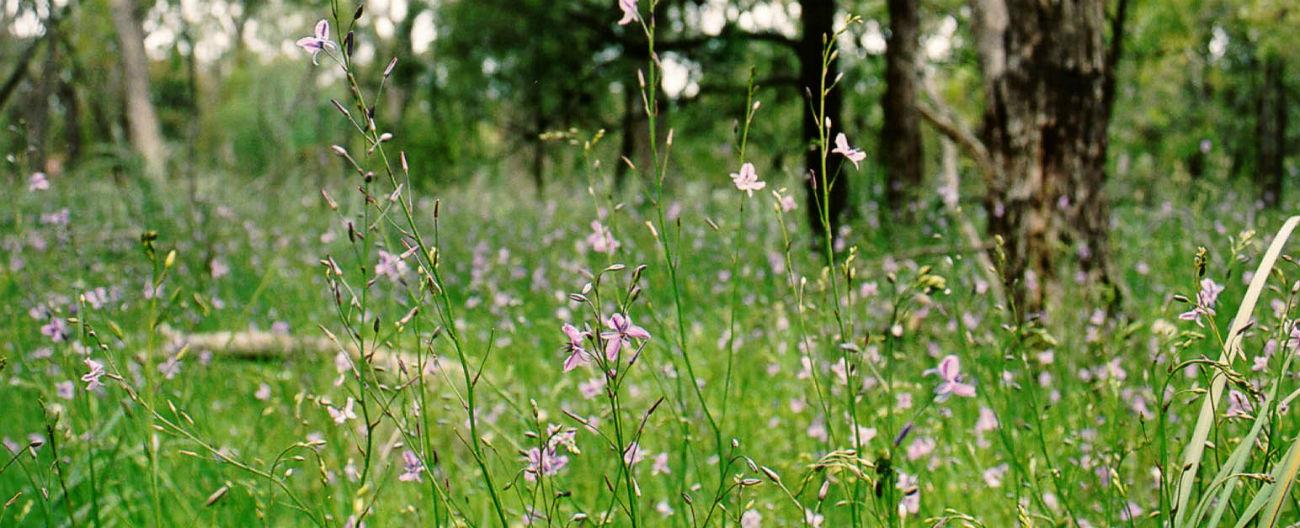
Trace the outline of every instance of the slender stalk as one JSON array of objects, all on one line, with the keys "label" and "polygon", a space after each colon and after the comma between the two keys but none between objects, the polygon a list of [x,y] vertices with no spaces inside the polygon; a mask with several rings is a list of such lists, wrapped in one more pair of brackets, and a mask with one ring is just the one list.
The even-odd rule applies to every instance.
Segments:
[{"label": "slender stalk", "polygon": [[[647,38],[647,49],[649,57],[648,80],[643,86],[643,100],[646,110],[649,134],[649,142],[655,177],[655,198],[658,239],[662,250],[672,292],[678,344],[691,386],[714,436],[716,452],[721,461],[724,457],[724,444],[721,430],[704,396],[688,349],[683,298],[677,265],[673,252],[673,245],[668,239],[673,232],[669,228],[664,208],[664,182],[668,168],[667,151],[661,158],[658,143],[657,100],[658,72],[659,66],[655,49],[655,10],[659,1],[651,0],[649,7],[650,16],[647,23],[643,17],[641,24]],[[719,479],[725,480],[725,474],[720,461],[719,468]]]}]

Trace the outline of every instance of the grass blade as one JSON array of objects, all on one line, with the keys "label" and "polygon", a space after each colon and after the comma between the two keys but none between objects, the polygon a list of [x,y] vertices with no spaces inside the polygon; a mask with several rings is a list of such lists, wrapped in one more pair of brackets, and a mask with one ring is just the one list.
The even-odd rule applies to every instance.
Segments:
[{"label": "grass blade", "polygon": [[[1226,385],[1227,378],[1221,369],[1215,369],[1209,390],[1206,394],[1191,438],[1184,448],[1175,507],[1175,528],[1187,526],[1186,521],[1192,489],[1204,455],[1205,445],[1215,421],[1218,404]],[[1219,362],[1228,367],[1241,355],[1242,332],[1248,323],[1274,265],[1283,247],[1300,221],[1300,216],[1292,216],[1286,221],[1270,244],[1251,281],[1230,327]]]}]

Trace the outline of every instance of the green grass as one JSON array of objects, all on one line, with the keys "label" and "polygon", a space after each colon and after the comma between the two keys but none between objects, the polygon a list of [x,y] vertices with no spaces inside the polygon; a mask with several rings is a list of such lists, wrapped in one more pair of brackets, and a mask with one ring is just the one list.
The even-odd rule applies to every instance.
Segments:
[{"label": "green grass", "polygon": [[[147,359],[151,312],[144,285],[172,248],[177,256],[165,279],[157,320],[186,333],[284,326],[295,336],[344,335],[319,260],[329,254],[353,274],[360,254],[316,190],[296,179],[276,183],[216,176],[202,179],[197,203],[170,189],[151,194],[134,184],[56,179],[50,192],[12,192],[14,207],[2,222],[7,257],[0,270],[3,436],[22,445],[31,433],[45,438],[35,453],[16,456],[0,475],[4,526],[121,525],[305,525],[312,515],[334,526],[365,508],[371,526],[448,523],[429,483],[403,483],[397,423],[423,431],[439,459],[434,471],[465,523],[492,526],[495,514],[470,450],[459,374],[435,375],[396,394],[396,416],[377,420],[368,486],[348,479],[346,466],[363,464],[365,440],[351,427],[336,426],[319,400],[343,403],[355,381],[338,386],[333,354],[306,350],[253,362],[185,349],[178,374],[167,380],[154,367],[175,352],[162,342]],[[1176,470],[1166,471],[1163,495],[1152,469],[1180,458],[1209,369],[1189,378],[1171,364],[1218,354],[1215,332],[1175,318],[1184,309],[1172,295],[1195,295],[1194,247],[1209,247],[1208,276],[1227,287],[1216,310],[1224,319],[1245,292],[1241,271],[1253,268],[1267,237],[1243,244],[1236,259],[1228,235],[1251,227],[1268,233],[1281,223],[1268,214],[1248,220],[1232,214],[1231,198],[1217,205],[1120,207],[1115,241],[1131,294],[1124,314],[1089,323],[1097,294],[1069,281],[1038,332],[1009,333],[1007,315],[974,289],[978,274],[935,208],[914,225],[874,228],[864,220],[854,225],[854,296],[845,305],[863,361],[854,382],[878,377],[856,403],[861,425],[878,431],[861,454],[869,484],[892,481],[883,464],[918,478],[921,510],[904,524],[960,513],[1002,527],[1023,515],[1048,524],[1074,518],[1095,526],[1162,524],[1175,494]],[[646,423],[640,444],[651,456],[636,466],[639,515],[646,526],[689,526],[703,520],[714,499],[719,476],[712,435],[689,388],[675,341],[672,296],[647,221],[652,211],[632,188],[605,222],[622,245],[610,257],[577,249],[608,202],[559,188],[543,198],[478,184],[440,193],[439,263],[469,361],[483,368],[477,392],[485,459],[510,522],[521,523],[526,507],[565,490],[550,519],[559,525],[581,511],[594,519],[624,497],[617,458],[594,433],[578,428],[578,453],[540,489],[522,477],[525,451],[548,424],[577,427],[574,417],[610,416],[602,398],[584,399],[579,386],[600,374],[590,366],[562,374],[562,322],[581,323],[580,306],[567,298],[609,264],[646,267],[630,315],[653,335],[622,388],[625,419],[635,424],[658,399],[664,400]],[[830,452],[851,447],[844,389],[832,368],[840,356],[825,275],[799,226],[789,254],[795,275],[806,279],[803,324],[831,415],[825,418],[811,378],[801,376],[798,297],[772,265],[783,260],[781,231],[766,197],[754,196],[738,248],[739,275],[729,278],[738,197],[722,172],[678,188],[672,202],[681,205],[680,272],[688,346],[707,401],[732,452],[776,473],[795,500],[741,459],[725,472],[751,481],[722,497],[730,521],[752,508],[767,526],[800,526],[804,520],[793,500],[826,516],[826,527],[848,524],[846,500],[857,492],[865,525],[883,525],[901,497],[890,489],[855,491],[851,467],[816,463]],[[978,395],[928,405],[937,378],[922,374],[946,354],[957,354]],[[1271,336],[1286,336],[1268,303],[1289,298],[1289,278],[1266,290],[1242,345],[1251,359]],[[1223,420],[1221,403],[1196,490],[1203,490],[1252,420]],[[1260,431],[1261,446],[1243,463],[1245,473],[1270,473],[1297,432],[1284,417]],[[78,331],[83,320],[108,348],[90,353],[124,378],[95,393],[85,392]],[[406,288],[381,278],[367,299],[386,336],[411,307]],[[294,449],[272,472],[313,512],[296,512],[277,485],[204,451],[197,439],[260,471],[314,434],[325,444]],[[391,348],[414,352],[438,324],[430,313],[387,342]],[[44,304],[69,323],[70,341],[52,342],[28,311]],[[1235,363],[1245,383],[1280,379],[1282,395],[1295,388],[1278,355],[1260,373]],[[724,399],[732,280],[736,281],[735,350],[730,396]],[[78,294],[103,286],[119,293],[113,302],[74,314]],[[1224,517],[1236,519],[1263,480],[1244,477]],[[901,291],[927,265],[947,286],[928,294]],[[326,183],[343,212],[361,211],[350,181]],[[154,429],[143,401],[194,436]],[[401,253],[392,224],[373,233],[371,243]],[[1001,429],[974,433],[981,406],[996,412]],[[138,239],[144,230],[158,231],[154,267]],[[69,225],[41,225],[39,216],[67,206]],[[927,408],[897,449],[890,440],[920,408]],[[934,451],[911,460],[907,450],[915,440],[933,441]],[[985,485],[985,470],[1007,465],[1000,489]],[[433,341],[432,353],[455,357],[445,335]],[[668,474],[652,474],[653,456],[668,453]],[[814,423],[830,424],[830,443],[808,434]],[[395,388],[400,373],[375,373],[374,381]],[[74,381],[73,400],[56,395],[56,383]],[[1121,511],[1130,501],[1146,513],[1128,522]],[[424,202],[418,220],[432,230],[432,203]],[[229,275],[212,278],[212,259],[229,266]],[[150,441],[157,441],[157,485],[153,483]],[[626,526],[629,517],[614,506],[611,523]],[[1133,409],[1138,398],[1153,415],[1143,420]],[[264,382],[272,393],[265,401],[253,397]],[[1290,278],[1294,264],[1284,259],[1277,269]],[[863,283],[874,283],[878,294],[861,297]],[[1196,203],[1193,195],[1169,195],[1177,203]],[[825,501],[816,498],[824,480],[831,482]],[[204,504],[217,489],[228,490],[213,505]],[[410,408],[422,391],[422,414]]]},{"label": "green grass", "polygon": [[[802,210],[782,211],[780,196],[800,193],[795,175],[758,162],[767,188],[750,197],[726,179],[733,167],[675,166],[654,114],[649,118],[650,161],[624,189],[614,187],[603,147],[567,132],[579,168],[540,195],[509,180],[413,191],[404,156],[381,125],[354,120],[370,107],[347,59],[330,55],[343,69],[353,100],[330,117],[358,134],[332,150],[339,174],[256,179],[214,174],[187,181],[103,180],[91,172],[55,180],[50,191],[15,191],[0,225],[7,257],[0,265],[3,437],[12,454],[0,474],[3,526],[372,525],[850,526],[1177,526],[1221,523],[1272,528],[1294,513],[1291,484],[1300,465],[1290,402],[1295,261],[1282,254],[1290,222],[1248,281],[1280,212],[1258,212],[1221,182],[1182,182],[1166,190],[1118,189],[1113,236],[1123,294],[1122,311],[1063,258],[1042,317],[1000,305],[938,196],[926,194],[910,223],[865,206],[837,239],[812,239]],[[747,135],[756,111],[751,90],[734,162],[766,161]],[[852,172],[862,203],[875,204],[869,172]],[[282,340],[274,353],[250,354],[244,340]],[[650,66],[644,103],[656,109],[656,67]],[[1242,310],[1229,329],[1218,324],[1240,301]],[[653,56],[652,19],[642,26]],[[565,373],[570,355],[588,363]],[[634,323],[615,328],[616,313]],[[1178,317],[1196,307],[1196,322]]]}]

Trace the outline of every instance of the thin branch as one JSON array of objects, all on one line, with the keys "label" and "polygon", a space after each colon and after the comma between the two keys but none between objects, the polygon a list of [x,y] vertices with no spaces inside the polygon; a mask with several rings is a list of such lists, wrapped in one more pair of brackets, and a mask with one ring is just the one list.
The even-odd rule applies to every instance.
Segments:
[{"label": "thin branch", "polygon": [[962,149],[978,166],[986,181],[994,180],[997,170],[993,163],[986,147],[976,136],[954,118],[950,118],[951,114],[946,111],[938,110],[923,102],[918,101],[915,106],[921,116],[947,138],[959,145]]},{"label": "thin branch", "polygon": [[[1005,289],[996,267],[989,254],[994,245],[987,243],[974,223],[963,211],[958,200],[944,199],[945,209],[957,225],[958,229],[970,248],[976,248],[973,254],[979,270],[983,276],[997,304],[1004,307],[1009,306]],[[960,189],[960,176],[957,164],[957,148],[951,140],[942,139],[943,165],[942,174],[945,186],[950,187],[955,195]]]},{"label": "thin branch", "polygon": [[776,44],[794,50],[800,42],[776,31],[765,31],[753,32],[736,29],[735,25],[726,25],[718,35],[690,37],[677,40],[668,40],[656,44],[657,51],[689,51],[711,43],[731,39],[764,42]]},{"label": "thin branch", "polygon": [[36,52],[40,44],[47,40],[46,38],[38,38],[31,43],[22,53],[18,62],[7,78],[3,86],[0,86],[0,109],[3,109],[5,105],[23,79],[27,76],[30,63]]},{"label": "thin branch", "polygon": [[1103,104],[1108,121],[1113,111],[1116,90],[1117,76],[1117,69],[1124,52],[1125,25],[1128,17],[1129,0],[1117,0],[1116,10],[1110,21],[1111,25],[1111,32],[1109,46],[1107,51],[1105,67],[1105,75],[1103,83]]}]

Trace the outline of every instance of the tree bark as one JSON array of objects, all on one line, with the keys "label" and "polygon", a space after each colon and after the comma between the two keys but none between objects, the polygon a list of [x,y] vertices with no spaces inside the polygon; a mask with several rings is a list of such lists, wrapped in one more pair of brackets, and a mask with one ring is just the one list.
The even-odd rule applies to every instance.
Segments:
[{"label": "tree bark", "polygon": [[545,181],[546,143],[540,136],[547,131],[547,123],[539,108],[534,111],[533,128],[534,132],[526,139],[532,147],[532,159],[530,165],[530,173],[535,187],[536,195],[539,201],[543,196]]},{"label": "tree bark", "polygon": [[133,147],[143,160],[145,169],[150,177],[162,177],[165,169],[166,155],[165,146],[158,118],[151,100],[151,95],[148,62],[143,43],[143,31],[137,18],[134,0],[109,0],[109,5],[118,40],[123,69],[126,111],[130,138]]},{"label": "tree bark", "polygon": [[917,88],[916,66],[920,23],[916,0],[888,0],[890,27],[885,56],[886,64],[886,88],[882,102],[884,120],[881,139],[881,153],[886,175],[885,197],[888,208],[896,214],[907,210],[923,180],[924,168],[923,148],[919,116],[916,110]]},{"label": "tree bark", "polygon": [[[1059,218],[1070,221],[1088,245],[1104,239],[1109,215],[1102,192],[1109,112],[1106,107],[1107,50],[1104,44],[1105,14],[1102,0],[1059,0],[1051,3],[1034,0],[973,0],[986,96],[983,136],[992,163],[997,169],[985,196],[990,233],[1004,239],[1007,258],[1003,275],[1023,316],[1042,310],[1046,291],[1056,280],[1053,253],[1060,240]],[[1099,267],[1106,254],[1105,247],[1087,247],[1078,252]]]},{"label": "tree bark", "polygon": [[1260,201],[1267,207],[1275,207],[1281,199],[1286,143],[1286,130],[1287,126],[1284,75],[1284,64],[1281,58],[1274,55],[1265,60],[1263,78],[1258,89],[1256,134],[1257,156],[1255,180],[1258,188]]},{"label": "tree bark", "polygon": [[31,43],[21,55],[17,63],[6,78],[5,82],[0,85],[0,109],[3,109],[10,98],[15,92],[17,87],[29,75],[29,66],[39,47],[47,39],[36,39]]},{"label": "tree bark", "polygon": [[59,58],[57,42],[58,38],[58,20],[52,16],[47,22],[46,34],[43,38],[47,41],[45,60],[40,74],[34,77],[25,111],[26,121],[27,156],[32,168],[41,171],[49,171],[50,101],[51,93],[59,81],[58,70]]},{"label": "tree bark", "polygon": [[[822,54],[825,47],[825,39],[834,36],[835,0],[806,0],[801,3],[802,34],[796,51],[800,65],[799,83],[805,90],[805,96],[812,98],[806,101],[802,130],[803,142],[806,147],[805,155],[806,207],[812,231],[820,241],[829,227],[831,234],[837,234],[840,224],[849,209],[849,181],[842,169],[842,159],[838,156],[828,156],[826,169],[829,186],[826,207],[829,214],[829,225],[824,225],[820,213],[822,192],[817,187],[821,169],[820,129],[822,125],[810,110],[820,106],[819,94],[822,82]],[[842,91],[836,89],[825,95],[825,115],[835,127],[843,126],[841,118],[843,103]],[[825,78],[828,84],[838,78],[838,60],[832,60]]]},{"label": "tree bark", "polygon": [[[1117,89],[1117,69],[1123,55],[1129,0],[1118,0],[1110,24],[1110,40],[1101,64],[1101,112],[1084,112],[1085,118],[1081,124],[1083,139],[1089,148],[1082,170],[1073,174],[1069,194],[1076,206],[1066,210],[1073,215],[1069,219],[1069,225],[1079,240],[1079,245],[1076,251],[1082,271],[1094,282],[1106,286],[1107,308],[1113,311],[1119,308],[1123,300],[1123,287],[1113,267],[1109,235],[1110,207],[1104,188],[1108,178],[1105,165],[1108,155],[1109,140],[1108,129],[1113,113]],[[1087,37],[1091,41],[1100,39],[1104,17],[1104,0],[1097,0],[1097,4],[1087,16],[1087,30],[1095,36]]]}]

